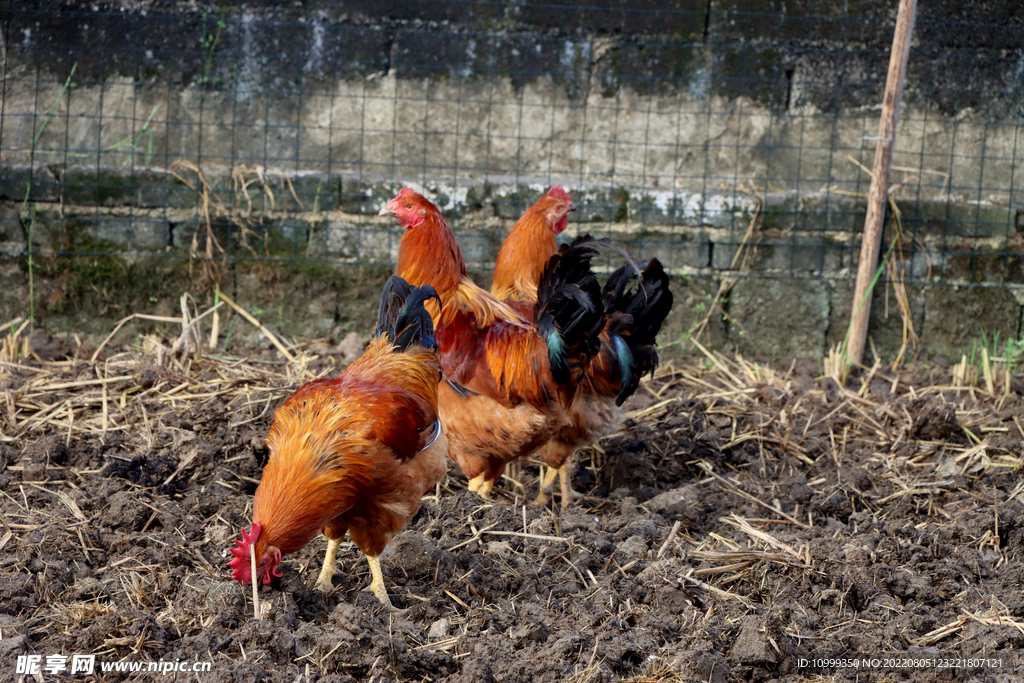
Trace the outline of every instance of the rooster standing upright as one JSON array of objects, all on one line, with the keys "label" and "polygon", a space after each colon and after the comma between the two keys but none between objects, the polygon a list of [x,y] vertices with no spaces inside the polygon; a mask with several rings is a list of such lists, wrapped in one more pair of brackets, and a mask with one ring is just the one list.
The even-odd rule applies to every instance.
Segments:
[{"label": "rooster standing upright", "polygon": [[588,264],[597,251],[582,242],[552,256],[540,270],[536,298],[528,318],[476,286],[470,279],[455,237],[439,210],[424,197],[407,187],[383,208],[380,215],[393,215],[405,229],[399,251],[396,273],[413,284],[433,286],[440,295],[441,308],[430,304],[445,378],[439,389],[439,409],[451,455],[469,479],[469,488],[486,498],[509,462],[534,452],[567,423],[567,414],[599,344],[599,335],[604,319],[599,285]]},{"label": "rooster standing upright", "polygon": [[[620,405],[637,389],[641,376],[656,369],[658,358],[654,347],[655,339],[673,303],[668,278],[658,259],[650,259],[642,273],[642,279],[634,290],[628,289],[638,269],[632,264],[626,264],[612,273],[603,289],[603,303],[606,319],[601,335],[600,351],[590,364],[581,395],[569,412],[569,419],[540,450],[539,456],[550,467],[541,484],[536,503],[541,506],[548,501],[547,489],[552,486],[556,475],[560,476],[563,510],[571,500],[569,463],[577,450],[595,443],[620,427],[623,413]],[[523,214],[503,243],[498,254],[491,291],[494,296],[521,310],[537,301],[538,274],[556,250],[556,235],[567,228],[567,214],[573,207],[570,196],[561,186],[555,186]]]},{"label": "rooster standing upright", "polygon": [[431,287],[412,287],[395,275],[385,284],[378,316],[377,335],[360,358],[334,379],[318,379],[301,386],[277,411],[266,442],[271,454],[255,494],[252,528],[232,550],[233,577],[245,585],[252,582],[250,554],[256,554],[258,580],[269,583],[280,574],[281,556],[301,550],[321,530],[328,539],[325,561],[316,585],[323,592],[331,591],[336,552],[347,530],[353,542],[367,555],[372,575],[371,589],[384,605],[393,610],[384,585],[379,556],[392,536],[400,531],[417,510],[421,499],[446,473],[446,441],[438,416],[438,383],[441,377],[431,319],[423,304],[438,295]]}]

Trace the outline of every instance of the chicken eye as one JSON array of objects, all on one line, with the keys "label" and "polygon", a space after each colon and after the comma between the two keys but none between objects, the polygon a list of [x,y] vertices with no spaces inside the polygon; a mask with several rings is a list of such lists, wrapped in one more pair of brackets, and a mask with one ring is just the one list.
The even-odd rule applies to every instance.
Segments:
[{"label": "chicken eye", "polygon": [[409,204],[405,207],[407,211],[411,211],[413,209],[413,205],[411,204]]}]

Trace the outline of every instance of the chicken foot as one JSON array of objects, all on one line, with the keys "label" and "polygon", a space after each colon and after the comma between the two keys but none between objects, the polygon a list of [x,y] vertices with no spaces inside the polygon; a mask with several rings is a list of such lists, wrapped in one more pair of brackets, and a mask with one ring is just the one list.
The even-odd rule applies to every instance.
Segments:
[{"label": "chicken foot", "polygon": [[372,579],[369,589],[389,611],[393,612],[397,611],[392,604],[386,590],[383,577],[379,556],[374,556],[366,555],[370,567]]},{"label": "chicken foot", "polygon": [[565,464],[558,470],[561,488],[561,512],[564,514],[575,499],[576,494],[571,487],[571,472],[573,468],[570,467],[572,460]]},{"label": "chicken foot", "polygon": [[[336,554],[343,538],[333,539],[328,538],[327,547],[323,566],[315,587],[322,592],[328,593],[333,590],[332,578],[336,572]],[[368,588],[381,602],[390,611],[396,611],[391,602],[386,590],[379,557],[366,555],[371,573],[371,582]]]},{"label": "chicken foot", "polygon": [[576,494],[571,488],[571,460],[558,468],[547,466],[538,495],[533,504],[542,507],[546,505],[550,497],[548,490],[553,488],[555,478],[559,477],[561,492],[561,510],[564,514],[575,498]]},{"label": "chicken foot", "polygon": [[482,473],[479,475],[468,480],[468,490],[478,493],[481,497],[485,499],[489,498],[490,493],[493,487],[495,482],[486,480],[486,473]]},{"label": "chicken foot", "polygon": [[545,471],[538,494],[534,502],[535,505],[542,507],[546,505],[549,499],[548,491],[553,485],[555,479],[561,470],[549,466],[545,466]]},{"label": "chicken foot", "polygon": [[315,586],[321,592],[328,593],[333,590],[332,578],[336,572],[336,553],[342,541],[342,538],[334,539],[328,538],[327,546],[324,563],[322,569]]}]

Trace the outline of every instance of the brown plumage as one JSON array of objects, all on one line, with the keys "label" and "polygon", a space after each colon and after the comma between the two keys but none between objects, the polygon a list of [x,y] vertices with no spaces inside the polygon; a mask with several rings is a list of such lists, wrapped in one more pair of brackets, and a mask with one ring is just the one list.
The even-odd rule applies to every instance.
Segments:
[{"label": "brown plumage", "polygon": [[300,550],[321,530],[328,539],[327,555],[317,586],[324,591],[330,590],[334,567],[334,555],[346,531],[371,562],[373,592],[390,607],[377,559],[388,542],[418,509],[420,498],[435,486],[446,471],[446,441],[437,418],[438,384],[441,377],[430,319],[423,306],[425,299],[436,294],[429,288],[413,289],[396,277],[385,288],[377,336],[363,354],[337,378],[316,380],[303,385],[277,410],[266,441],[270,455],[255,495],[252,531],[232,550],[234,577],[243,583],[251,583],[250,551],[258,558],[257,574],[266,584],[278,575],[281,556]]},{"label": "brown plumage", "polygon": [[537,449],[565,422],[565,410],[571,405],[591,355],[598,350],[597,336],[602,322],[599,287],[588,266],[594,250],[580,247],[544,265],[539,282],[545,283],[542,300],[527,317],[475,285],[469,277],[453,233],[437,207],[407,187],[381,211],[381,215],[394,215],[406,229],[399,251],[396,273],[413,284],[434,286],[440,296],[441,308],[431,307],[445,380],[439,391],[439,411],[449,442],[449,453],[470,480],[470,488],[485,497],[508,463]]},{"label": "brown plumage", "polygon": [[[590,363],[581,394],[566,414],[566,421],[540,449],[539,456],[550,467],[542,482],[536,503],[542,505],[548,501],[547,490],[560,475],[563,509],[571,499],[569,476],[571,458],[577,450],[596,443],[619,428],[623,414],[621,403],[634,392],[642,375],[653,370],[658,363],[653,341],[673,302],[667,278],[658,260],[652,258],[643,274],[643,279],[635,291],[627,291],[636,267],[627,263],[610,277],[604,293],[605,324],[600,336],[600,351]],[[499,252],[491,290],[493,296],[524,312],[536,299],[538,280],[536,273],[556,251],[556,234],[565,229],[565,213],[559,208],[570,203],[569,195],[558,185],[524,212],[505,240]]]}]

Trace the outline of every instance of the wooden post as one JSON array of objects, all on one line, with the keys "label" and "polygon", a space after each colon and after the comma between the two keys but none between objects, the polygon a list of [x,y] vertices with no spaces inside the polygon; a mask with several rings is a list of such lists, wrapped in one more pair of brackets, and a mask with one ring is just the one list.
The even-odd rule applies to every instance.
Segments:
[{"label": "wooden post", "polygon": [[849,362],[858,364],[862,362],[867,336],[868,321],[871,307],[871,297],[867,294],[876,270],[886,210],[889,175],[892,152],[894,147],[900,101],[902,93],[917,0],[900,0],[892,46],[873,166],[873,174],[868,197],[865,223],[853,304],[848,349]]}]

